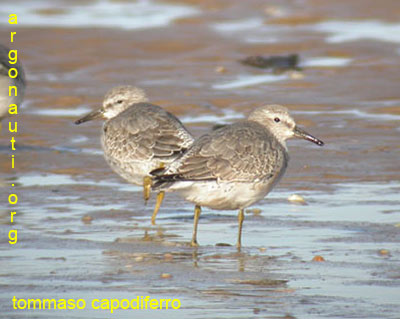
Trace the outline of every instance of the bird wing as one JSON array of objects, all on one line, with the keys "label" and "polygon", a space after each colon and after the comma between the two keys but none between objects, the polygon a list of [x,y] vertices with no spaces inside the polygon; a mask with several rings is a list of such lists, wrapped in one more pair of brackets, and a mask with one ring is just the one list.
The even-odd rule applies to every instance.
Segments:
[{"label": "bird wing", "polygon": [[197,140],[182,157],[172,164],[170,169],[168,168],[164,171],[164,175],[157,177],[156,180],[167,182],[176,180],[185,181],[215,180],[223,181],[251,182],[251,181],[271,178],[284,163],[287,153],[281,144],[263,127],[257,123],[246,121],[227,126],[204,136]]},{"label": "bird wing", "polygon": [[158,159],[162,162],[164,161],[169,162],[181,155],[193,142],[193,138],[180,121],[175,116],[159,107],[148,103],[138,103],[128,109],[115,118],[107,122],[104,127],[105,133],[103,139],[103,144],[111,153],[118,152],[120,157],[127,157],[132,160],[147,161],[153,159]]}]

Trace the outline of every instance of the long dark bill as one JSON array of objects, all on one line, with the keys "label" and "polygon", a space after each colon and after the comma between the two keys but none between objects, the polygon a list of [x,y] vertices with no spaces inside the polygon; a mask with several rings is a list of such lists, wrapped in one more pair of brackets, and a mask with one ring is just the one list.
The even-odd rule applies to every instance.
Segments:
[{"label": "long dark bill", "polygon": [[99,109],[91,112],[83,117],[79,119],[74,122],[77,126],[78,125],[85,122],[101,117],[103,113],[101,110],[102,109]]},{"label": "long dark bill", "polygon": [[295,136],[312,142],[320,146],[323,146],[324,144],[324,142],[315,137],[311,135],[305,131],[296,126],[294,130]]}]

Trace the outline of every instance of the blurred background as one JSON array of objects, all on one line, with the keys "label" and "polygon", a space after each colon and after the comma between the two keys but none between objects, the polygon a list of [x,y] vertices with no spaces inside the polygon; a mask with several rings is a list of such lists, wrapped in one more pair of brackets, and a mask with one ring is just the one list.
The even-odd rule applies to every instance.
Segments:
[{"label": "blurred background", "polygon": [[[48,1],[0,1],[0,42],[17,50],[29,83],[18,117],[16,169],[10,170],[8,119],[4,120],[0,146],[0,243],[0,311],[8,318],[57,318],[66,316],[62,311],[17,311],[12,309],[11,296],[22,298],[134,298],[138,295],[150,295],[156,298],[180,298],[183,306],[179,311],[116,311],[112,318],[171,318],[182,317],[203,318],[397,318],[400,311],[399,235],[400,231],[400,2],[395,0],[289,0],[285,1],[237,0],[126,1],[122,0]],[[196,251],[186,245],[191,239],[193,207],[175,195],[168,195],[159,214],[157,226],[150,226],[154,198],[144,207],[140,188],[126,183],[111,171],[103,158],[99,137],[102,123],[94,121],[78,127],[72,122],[89,111],[100,106],[106,91],[120,83],[142,87],[153,102],[176,114],[196,137],[205,133],[215,124],[229,123],[245,117],[254,107],[268,103],[279,103],[287,106],[299,124],[326,143],[323,149],[300,140],[288,142],[291,159],[287,173],[272,193],[247,212],[243,232],[243,249],[239,254],[234,246],[237,229],[236,212],[205,210],[200,220],[198,239],[201,246]],[[19,198],[15,225],[10,224],[10,208],[6,205],[12,182]],[[68,313],[69,318],[109,318],[109,312],[88,310]],[[8,244],[8,230],[18,228],[18,243],[12,247]],[[18,14],[18,26],[7,25],[10,13]],[[287,199],[295,193],[305,200],[295,203]],[[11,31],[17,32],[14,44],[9,41]],[[315,256],[323,256],[324,262],[312,261]]]}]

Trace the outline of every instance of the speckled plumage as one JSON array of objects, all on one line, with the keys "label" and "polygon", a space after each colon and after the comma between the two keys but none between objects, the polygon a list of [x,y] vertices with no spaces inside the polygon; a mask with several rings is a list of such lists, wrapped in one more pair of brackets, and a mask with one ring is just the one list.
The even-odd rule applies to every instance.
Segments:
[{"label": "speckled plumage", "polygon": [[[138,185],[144,185],[144,198],[146,202],[150,195],[151,180],[150,172],[169,164],[183,153],[193,142],[193,138],[180,121],[172,114],[153,104],[147,103],[147,98],[143,90],[130,86],[119,86],[110,90],[105,96],[102,108],[92,112],[75,122],[79,124],[99,117],[106,118],[102,131],[101,140],[105,158],[107,162],[114,171],[129,182]],[[157,200],[151,222],[155,225],[155,219],[165,193],[162,191],[157,194]]]},{"label": "speckled plumage", "polygon": [[143,177],[150,174],[149,172],[164,165],[168,165],[186,150],[193,143],[193,138],[176,117],[156,105],[148,103],[138,103],[131,106],[117,116],[105,122],[103,129],[101,140],[105,158],[114,171],[130,182],[139,185],[143,184]]},{"label": "speckled plumage", "polygon": [[[180,159],[175,162],[158,178],[155,187],[179,190],[189,200],[201,206],[205,206],[215,209],[238,209],[247,207],[266,195],[273,186],[282,176],[286,169],[289,156],[283,145],[279,143],[265,127],[258,123],[247,121],[242,121],[237,123],[227,126],[199,138],[193,145]],[[235,189],[240,190],[238,195],[243,194],[242,188],[256,192],[255,196],[248,198],[227,195],[227,189],[232,194],[236,193]],[[205,194],[204,189],[208,187],[214,188],[211,194]],[[230,187],[234,183],[234,189]],[[215,192],[218,188],[221,192]]]},{"label": "speckled plumage", "polygon": [[[323,146],[322,142],[298,128],[285,107],[277,105],[268,105],[256,109],[249,115],[248,119],[221,128],[203,136],[196,140],[183,156],[162,171],[158,170],[153,172],[156,181],[153,188],[157,190],[178,191],[186,200],[195,203],[198,217],[201,205],[214,209],[226,210],[239,209],[239,226],[238,247],[240,247],[241,225],[244,217],[243,209],[255,203],[265,197],[281,178],[287,168],[289,157],[285,140],[292,137],[301,137]],[[197,229],[196,214],[195,210],[195,229],[191,245],[197,245],[196,234]]]}]

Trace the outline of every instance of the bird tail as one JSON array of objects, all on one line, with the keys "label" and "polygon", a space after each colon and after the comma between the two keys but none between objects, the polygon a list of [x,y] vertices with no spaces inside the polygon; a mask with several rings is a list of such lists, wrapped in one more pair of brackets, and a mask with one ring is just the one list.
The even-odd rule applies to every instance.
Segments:
[{"label": "bird tail", "polygon": [[173,174],[165,174],[166,169],[164,168],[158,168],[150,172],[150,176],[151,175],[153,180],[152,189],[157,191],[164,190],[168,188],[173,184],[174,184],[176,180],[175,176],[177,175]]}]

